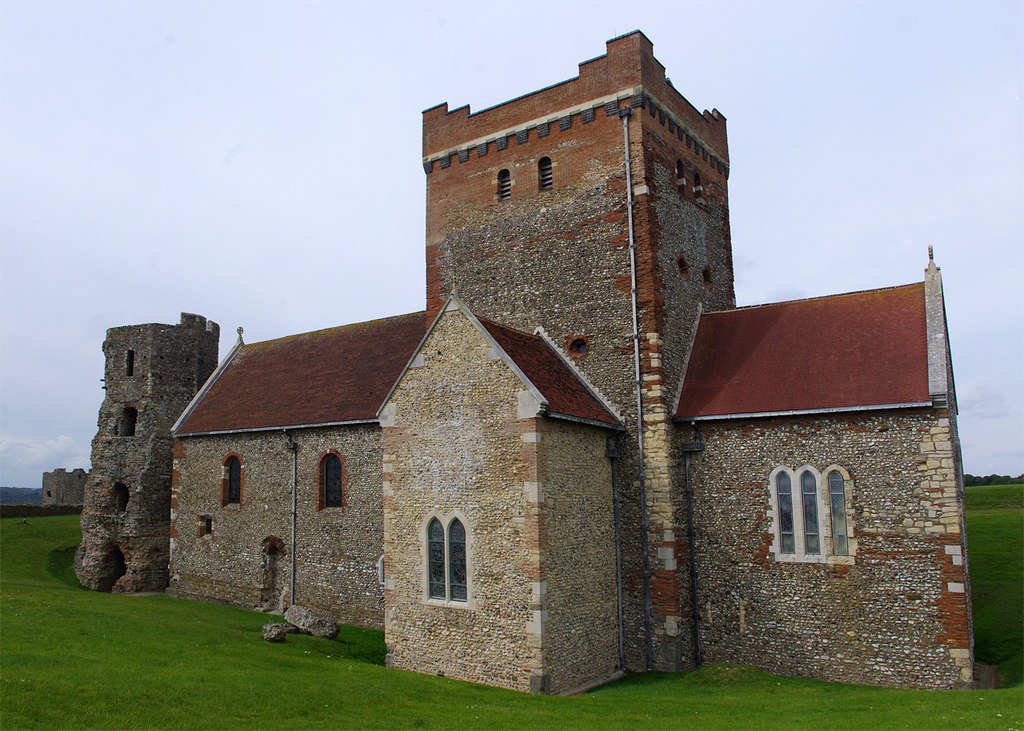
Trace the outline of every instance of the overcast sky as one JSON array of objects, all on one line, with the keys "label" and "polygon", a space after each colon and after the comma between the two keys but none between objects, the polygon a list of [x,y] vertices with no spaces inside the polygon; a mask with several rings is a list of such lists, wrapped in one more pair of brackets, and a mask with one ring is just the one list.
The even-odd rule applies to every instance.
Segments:
[{"label": "overcast sky", "polygon": [[56,2],[0,2],[0,485],[38,487],[43,470],[88,466],[103,378],[102,342],[107,327],[146,322],[177,323],[183,310],[220,322],[222,357],[243,324],[247,343],[424,308],[424,175],[421,164],[421,111],[444,101],[477,110],[577,75],[577,63],[605,53],[605,40],[638,28],[646,32],[674,84],[698,109],[718,108],[729,120],[730,203],[738,304],[744,305],[922,281],[929,244],[943,272],[966,472],[1020,474],[1024,469],[1024,138],[1022,118],[1024,2],[521,2]]}]

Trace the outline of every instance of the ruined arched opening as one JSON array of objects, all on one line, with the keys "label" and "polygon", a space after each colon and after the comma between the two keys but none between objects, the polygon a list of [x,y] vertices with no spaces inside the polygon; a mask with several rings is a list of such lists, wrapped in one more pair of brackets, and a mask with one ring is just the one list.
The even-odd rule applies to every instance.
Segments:
[{"label": "ruined arched opening", "polygon": [[286,554],[285,544],[277,535],[270,535],[263,540],[262,545],[263,563],[261,581],[259,589],[259,608],[265,611],[273,610],[276,606],[278,610],[283,611],[283,582],[278,569],[278,559]]},{"label": "ruined arched opening", "polygon": [[101,591],[110,592],[119,579],[127,573],[125,556],[117,544],[108,544],[102,549],[97,567],[98,571],[94,574],[95,578],[92,588]]},{"label": "ruined arched opening", "polygon": [[125,513],[130,496],[130,492],[128,486],[118,481],[114,486],[113,491],[115,498],[115,513],[120,514]]}]

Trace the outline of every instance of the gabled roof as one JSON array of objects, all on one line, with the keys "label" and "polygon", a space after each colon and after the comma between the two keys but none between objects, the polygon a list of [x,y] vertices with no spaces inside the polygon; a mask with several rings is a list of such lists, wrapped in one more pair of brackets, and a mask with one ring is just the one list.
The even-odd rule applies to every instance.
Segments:
[{"label": "gabled roof", "polygon": [[503,360],[513,371],[535,401],[539,415],[582,422],[619,430],[625,428],[613,408],[554,347],[546,338],[536,334],[527,334],[476,316],[456,295],[451,294],[413,352],[405,368],[398,376],[378,412],[382,424],[387,425],[394,412],[388,402],[407,371],[422,359],[419,352],[446,313],[460,312],[471,322],[493,349],[495,358]]},{"label": "gabled roof", "polygon": [[175,436],[345,423],[376,422],[376,412],[422,337],[427,325],[426,313],[420,312],[240,346],[212,377],[175,431]]},{"label": "gabled roof", "polygon": [[931,404],[928,387],[928,359],[924,283],[707,313],[701,315],[675,417],[679,420],[802,412],[858,410],[868,408],[921,406]]},{"label": "gabled roof", "polygon": [[540,335],[524,333],[479,317],[480,323],[508,356],[542,395],[552,416],[562,416],[596,422],[617,428],[622,428],[621,421],[583,381],[570,364]]}]

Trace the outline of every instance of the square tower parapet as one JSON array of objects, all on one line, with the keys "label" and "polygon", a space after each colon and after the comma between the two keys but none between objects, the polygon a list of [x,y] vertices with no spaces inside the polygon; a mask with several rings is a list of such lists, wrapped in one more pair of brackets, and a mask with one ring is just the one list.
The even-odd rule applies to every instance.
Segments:
[{"label": "square tower parapet", "polygon": [[665,67],[653,56],[653,44],[641,31],[633,32],[607,41],[607,54],[579,63],[579,76],[474,113],[468,104],[450,111],[446,102],[423,111],[423,158],[426,169],[463,149],[473,152],[477,146],[497,141],[546,124],[558,125],[560,119],[601,107],[610,102],[629,100],[632,105],[647,107],[653,101],[656,117],[659,110],[672,119],[673,124],[714,154],[728,168],[726,119],[717,109],[700,112],[678,92],[665,74]]}]

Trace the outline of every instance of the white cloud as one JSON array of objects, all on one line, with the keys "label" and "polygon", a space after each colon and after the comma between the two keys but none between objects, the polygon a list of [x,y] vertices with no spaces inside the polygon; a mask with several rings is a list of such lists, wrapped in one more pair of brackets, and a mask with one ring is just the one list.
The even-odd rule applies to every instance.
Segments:
[{"label": "white cloud", "polygon": [[61,467],[71,469],[80,467],[89,468],[90,460],[90,450],[88,445],[83,446],[70,436],[63,435],[50,439],[34,439],[4,434],[0,438],[0,485],[16,487],[34,487],[40,485],[42,473]]}]

